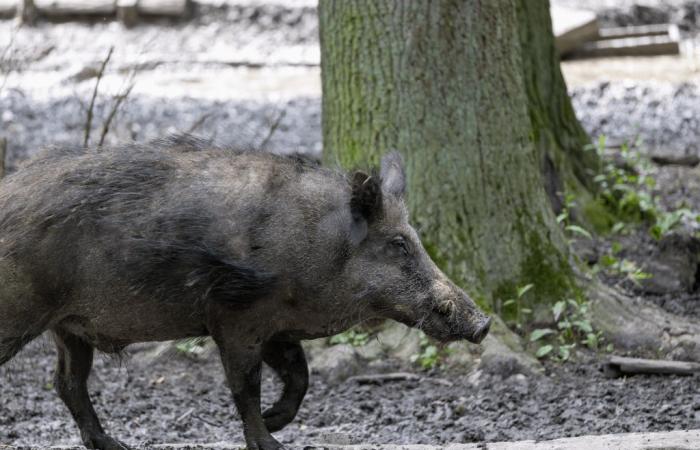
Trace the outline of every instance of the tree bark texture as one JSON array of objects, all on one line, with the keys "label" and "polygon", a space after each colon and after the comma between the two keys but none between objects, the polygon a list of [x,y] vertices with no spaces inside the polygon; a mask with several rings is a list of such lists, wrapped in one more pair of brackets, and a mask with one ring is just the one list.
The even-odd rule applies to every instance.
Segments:
[{"label": "tree bark texture", "polygon": [[564,207],[562,199],[564,190],[590,202],[590,193],[594,191],[593,176],[599,172],[599,161],[596,152],[589,149],[590,139],[576,117],[560,67],[560,62],[553,35],[549,0],[516,0],[516,4],[521,47],[524,83],[528,100],[528,108],[531,124],[531,138],[540,154],[545,186],[554,210],[558,212]]},{"label": "tree bark texture", "polygon": [[[558,159],[564,146],[574,148],[581,128],[574,124],[561,140],[557,134],[559,107],[571,114],[562,121],[576,120],[563,98],[567,94],[559,71],[548,70],[560,93],[544,93],[533,61],[541,59],[536,53],[524,55],[520,29],[525,1],[497,0],[446,0],[424,1],[402,0],[321,0],[319,6],[322,69],[324,154],[328,163],[349,167],[376,164],[383,153],[397,148],[406,158],[409,186],[408,203],[425,245],[435,260],[485,306],[491,306],[499,313],[502,302],[514,296],[517,287],[532,283],[536,286],[523,301],[544,307],[572,292],[574,285],[566,242],[546,194],[541,155],[550,151]],[[539,94],[537,105],[530,104],[531,90]],[[556,107],[550,105],[554,98],[563,103]]]}]

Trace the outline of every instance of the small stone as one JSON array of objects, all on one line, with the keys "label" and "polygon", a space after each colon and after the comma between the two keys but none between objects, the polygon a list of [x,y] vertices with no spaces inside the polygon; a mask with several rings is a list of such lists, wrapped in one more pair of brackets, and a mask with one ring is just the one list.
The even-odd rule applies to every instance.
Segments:
[{"label": "small stone", "polygon": [[515,351],[507,346],[498,338],[488,335],[482,343],[484,349],[481,358],[480,369],[491,374],[498,375],[504,379],[516,374],[531,374],[537,372],[538,362],[525,353]]},{"label": "small stone", "polygon": [[355,349],[359,356],[367,360],[372,361],[379,359],[383,354],[383,350],[382,346],[377,339],[371,339],[370,341],[363,345],[356,347]]},{"label": "small stone", "polygon": [[695,286],[697,269],[700,261],[700,240],[692,236],[679,233],[673,233],[662,238],[657,249],[644,265],[644,270],[652,275],[649,279],[643,280],[641,284],[644,292],[655,294],[662,294],[684,292],[691,292]]},{"label": "small stone", "polygon": [[329,347],[318,353],[316,355],[309,364],[310,369],[324,377],[329,383],[336,384],[341,382],[354,375],[360,373],[364,363],[355,348],[348,344],[342,344]]},{"label": "small stone", "polygon": [[403,361],[410,361],[412,356],[420,353],[420,332],[397,322],[388,322],[383,330],[377,335],[377,339],[386,353]]}]

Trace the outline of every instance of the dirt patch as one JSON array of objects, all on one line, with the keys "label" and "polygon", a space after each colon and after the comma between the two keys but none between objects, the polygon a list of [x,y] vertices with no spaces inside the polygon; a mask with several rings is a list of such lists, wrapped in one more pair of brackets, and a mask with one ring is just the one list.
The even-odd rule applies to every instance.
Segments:
[{"label": "dirt patch", "polygon": [[[361,385],[350,381],[331,386],[318,376],[312,377],[309,393],[295,422],[276,436],[284,443],[302,445],[342,439],[365,443],[432,443],[544,439],[589,434],[690,429],[700,427],[700,377],[674,377],[646,376],[612,380],[602,377],[594,358],[561,366],[548,366],[546,375],[534,379],[518,375],[502,380],[497,376],[418,372],[421,378],[374,385]],[[98,359],[90,388],[98,412],[111,432],[131,444],[196,441],[242,440],[240,424],[223,378],[223,372],[216,356],[199,363],[176,354],[140,367],[125,361],[123,366],[113,359]],[[51,389],[53,350],[48,342],[36,342],[0,372],[3,394],[0,400],[0,443],[14,445],[79,444],[77,431],[66,409]],[[269,405],[278,390],[271,385],[272,377],[267,373],[263,401]]]}]

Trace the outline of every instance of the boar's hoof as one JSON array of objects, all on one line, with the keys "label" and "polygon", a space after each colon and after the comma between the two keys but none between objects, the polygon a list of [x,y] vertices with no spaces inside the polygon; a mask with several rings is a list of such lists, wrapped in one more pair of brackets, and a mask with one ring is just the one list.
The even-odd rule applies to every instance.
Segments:
[{"label": "boar's hoof", "polygon": [[250,440],[246,445],[247,450],[285,450],[284,446],[276,440],[270,436],[269,438],[260,439],[256,440]]},{"label": "boar's hoof", "polygon": [[296,414],[296,409],[292,406],[286,407],[280,404],[276,404],[263,412],[263,417],[266,428],[271,432],[277,432],[293,421]]},{"label": "boar's hoof", "polygon": [[88,449],[103,450],[130,450],[130,448],[125,444],[112,438],[107,435],[103,434],[97,434],[99,435],[94,435],[84,438],[84,444]]}]

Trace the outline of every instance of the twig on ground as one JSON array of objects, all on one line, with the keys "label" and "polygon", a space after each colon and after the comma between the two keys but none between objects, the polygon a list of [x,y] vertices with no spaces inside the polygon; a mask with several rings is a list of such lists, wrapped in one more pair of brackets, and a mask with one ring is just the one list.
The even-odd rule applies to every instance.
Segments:
[{"label": "twig on ground", "polygon": [[96,81],[92,96],[87,112],[87,117],[85,126],[84,141],[83,146],[86,147],[88,146],[91,131],[93,116],[95,101],[99,90],[99,86],[102,78],[104,74],[106,67],[110,60],[114,50],[114,46],[111,46],[106,57],[103,61],[99,70]]},{"label": "twig on ground", "polygon": [[279,126],[281,122],[286,115],[286,110],[282,110],[275,120],[272,123],[265,138],[261,142],[259,146],[260,150],[264,150],[265,146],[267,145]]},{"label": "twig on ground", "polygon": [[422,383],[423,381],[437,384],[445,386],[450,387],[454,386],[454,383],[453,383],[448,380],[440,378],[432,378],[426,377],[421,379]]},{"label": "twig on ground", "polygon": [[420,376],[412,373],[404,372],[396,372],[392,373],[359,375],[348,378],[348,381],[353,381],[359,384],[381,384],[387,382],[401,381],[420,380]]},{"label": "twig on ground", "polygon": [[178,417],[175,421],[177,423],[181,422],[191,415],[194,411],[194,409],[193,408],[189,408],[185,413]]},{"label": "twig on ground", "polygon": [[191,417],[195,418],[208,425],[217,428],[223,428],[223,424],[218,424],[193,413]]},{"label": "twig on ground", "polygon": [[112,121],[116,115],[122,103],[127,99],[133,88],[135,84],[131,83],[125,91],[115,97],[115,100],[113,104],[109,114],[107,118],[103,124],[102,131],[99,142],[97,146],[102,147],[105,139],[109,131],[110,126]]}]

